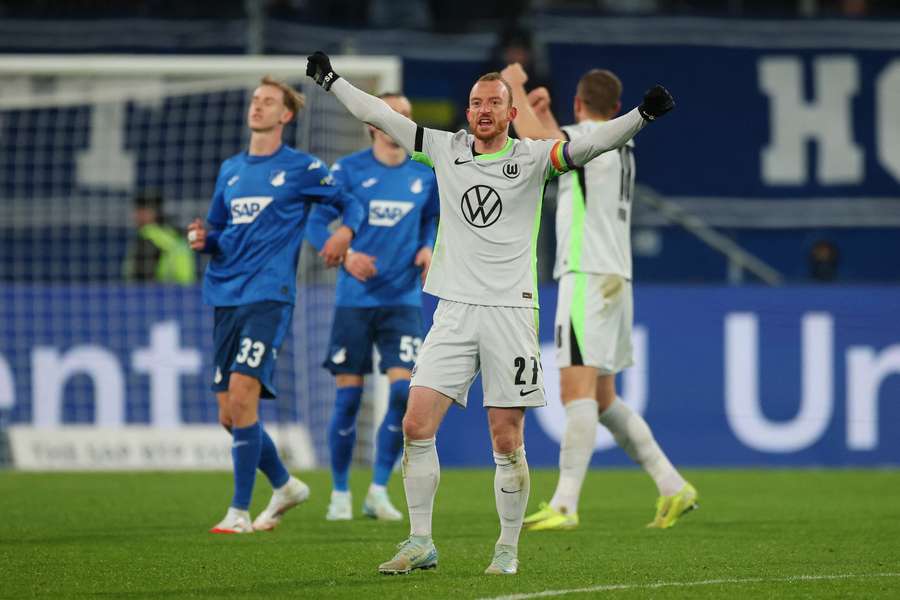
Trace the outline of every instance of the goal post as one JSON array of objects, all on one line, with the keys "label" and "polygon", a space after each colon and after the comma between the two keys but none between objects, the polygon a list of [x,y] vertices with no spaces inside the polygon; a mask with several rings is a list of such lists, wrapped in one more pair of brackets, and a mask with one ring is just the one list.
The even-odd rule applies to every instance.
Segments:
[{"label": "goal post", "polygon": [[[251,91],[265,74],[287,81],[305,93],[308,102],[297,123],[285,129],[285,142],[329,162],[370,144],[366,129],[332,97],[305,77],[306,56],[0,55],[0,194],[4,216],[0,223],[0,434],[29,428],[28,448],[39,447],[34,437],[61,427],[71,430],[133,431],[135,427],[162,430],[215,426],[218,408],[211,390],[212,310],[201,303],[199,284],[183,286],[125,279],[123,273],[135,238],[134,197],[149,190],[160,194],[169,223],[179,231],[193,218],[206,213],[221,161],[247,147],[245,115]],[[261,403],[262,419],[273,427],[302,429],[320,465],[327,459],[327,424],[334,396],[332,378],[322,367],[332,320],[335,272],[326,268],[307,244],[298,271],[300,283],[292,330],[280,352],[277,373],[278,401]],[[397,91],[401,86],[402,64],[397,57],[334,56],[332,62],[338,72],[369,92]],[[361,462],[369,462],[375,424],[387,406],[387,386],[384,378],[367,378],[378,383],[367,387],[359,438]],[[47,468],[61,449],[47,446]],[[0,439],[0,464],[10,459]],[[210,439],[206,433],[197,437],[198,449]],[[89,463],[75,461],[72,468],[92,468]],[[309,457],[297,457],[295,464],[310,465]],[[196,266],[200,276],[205,263],[201,257]],[[151,462],[148,466],[165,469],[165,463]]]}]

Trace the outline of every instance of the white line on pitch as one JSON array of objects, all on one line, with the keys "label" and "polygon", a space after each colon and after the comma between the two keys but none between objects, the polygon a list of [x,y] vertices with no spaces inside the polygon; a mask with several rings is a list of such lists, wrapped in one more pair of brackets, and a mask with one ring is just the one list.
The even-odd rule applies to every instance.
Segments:
[{"label": "white line on pitch", "polygon": [[572,594],[639,589],[651,589],[667,587],[689,587],[713,585],[768,583],[810,581],[876,578],[900,577],[900,573],[871,573],[865,574],[809,575],[804,575],[776,578],[751,578],[717,579],[681,582],[667,582],[624,584],[612,584],[600,585],[582,588],[554,590],[499,596],[480,599],[484,600],[523,600]]}]

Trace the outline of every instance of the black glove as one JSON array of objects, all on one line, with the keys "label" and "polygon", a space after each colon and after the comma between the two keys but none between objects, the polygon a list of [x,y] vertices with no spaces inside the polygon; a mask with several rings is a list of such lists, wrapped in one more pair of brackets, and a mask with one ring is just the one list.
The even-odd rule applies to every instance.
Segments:
[{"label": "black glove", "polygon": [[307,76],[313,78],[316,83],[322,86],[327,92],[334,83],[340,77],[332,68],[329,57],[323,51],[317,51],[308,57],[308,62],[306,72]]},{"label": "black glove", "polygon": [[642,103],[638,108],[639,112],[644,119],[651,122],[673,109],[675,104],[673,97],[663,86],[657,84],[646,92]]}]

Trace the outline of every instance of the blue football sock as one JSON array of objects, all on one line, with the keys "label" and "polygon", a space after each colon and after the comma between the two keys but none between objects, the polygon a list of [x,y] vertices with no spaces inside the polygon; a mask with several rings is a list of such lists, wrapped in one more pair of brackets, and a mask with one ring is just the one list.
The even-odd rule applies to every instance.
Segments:
[{"label": "blue football sock", "polygon": [[348,491],[349,468],[356,439],[356,417],[360,406],[363,387],[353,386],[337,388],[336,400],[331,420],[329,426],[329,441],[333,486],[336,491]]},{"label": "blue football sock", "polygon": [[260,461],[261,443],[261,426],[258,422],[245,428],[233,427],[232,432],[233,438],[232,451],[234,474],[234,494],[231,506],[246,511],[250,505],[257,467]]},{"label": "blue football sock", "polygon": [[384,419],[379,428],[377,435],[373,483],[380,485],[386,485],[403,447],[402,421],[405,413],[409,394],[409,380],[397,380],[390,385],[389,405]]},{"label": "blue football sock", "polygon": [[289,480],[290,476],[278,453],[278,451],[273,441],[260,422],[261,436],[261,449],[258,467],[266,476],[273,488],[278,488],[284,485]]}]

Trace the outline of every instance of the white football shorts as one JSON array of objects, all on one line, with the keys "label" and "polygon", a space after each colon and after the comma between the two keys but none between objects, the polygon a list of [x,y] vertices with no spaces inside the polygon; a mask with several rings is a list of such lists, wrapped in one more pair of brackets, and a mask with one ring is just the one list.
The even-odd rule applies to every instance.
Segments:
[{"label": "white football shorts", "polygon": [[436,309],[433,324],[424,341],[412,373],[411,386],[424,386],[435,390],[449,397],[462,406],[466,406],[468,389],[481,370],[484,393],[484,407],[538,407],[546,405],[545,401],[538,335],[537,310],[532,308],[476,305],[450,301],[441,299]]},{"label": "white football shorts", "polygon": [[565,273],[559,280],[558,302],[555,323],[555,340],[557,351],[557,364],[559,368],[574,366],[588,366],[597,368],[601,375],[618,373],[633,364],[632,334],[633,318],[633,295],[631,282],[618,275],[604,275],[580,273]]}]

